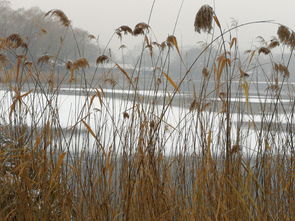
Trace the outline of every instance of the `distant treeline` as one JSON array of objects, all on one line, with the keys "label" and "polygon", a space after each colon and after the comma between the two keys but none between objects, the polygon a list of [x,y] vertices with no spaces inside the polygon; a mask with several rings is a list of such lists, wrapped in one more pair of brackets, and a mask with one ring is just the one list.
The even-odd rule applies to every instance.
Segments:
[{"label": "distant treeline", "polygon": [[86,57],[91,62],[96,60],[99,50],[95,37],[91,35],[85,30],[77,28],[66,28],[59,23],[55,18],[49,16],[45,17],[45,13],[40,8],[36,7],[25,9],[22,8],[15,10],[11,8],[9,2],[1,0],[0,3],[0,13],[1,17],[0,22],[0,38],[5,38],[12,34],[20,34],[28,46],[28,54],[33,61],[37,61],[38,58],[46,54],[55,56],[59,53],[58,57],[65,61],[70,60],[74,60],[78,57]]}]

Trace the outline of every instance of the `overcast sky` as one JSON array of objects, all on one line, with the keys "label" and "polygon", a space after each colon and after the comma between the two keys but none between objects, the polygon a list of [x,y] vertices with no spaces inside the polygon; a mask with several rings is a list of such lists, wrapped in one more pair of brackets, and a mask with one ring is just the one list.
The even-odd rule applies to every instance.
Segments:
[{"label": "overcast sky", "polygon": [[[73,23],[74,26],[82,28],[95,35],[99,35],[101,41],[105,44],[116,28],[122,25],[128,25],[132,27],[140,22],[147,22],[152,4],[154,0],[11,0],[12,8],[28,8],[37,6],[46,11],[53,9],[59,9],[63,10]],[[277,22],[282,23],[294,29],[295,17],[294,13],[295,5],[295,0],[215,0],[216,13],[224,29],[231,25],[231,18],[237,19],[241,23],[259,20],[274,20]],[[159,42],[165,40],[168,34],[172,34],[177,14],[181,4],[181,0],[156,0],[150,24]],[[194,45],[199,41],[204,40],[204,36],[195,33],[193,25],[196,12],[204,3],[213,6],[213,0],[184,0],[184,4],[182,8],[178,25],[175,34],[178,40],[183,46]],[[255,37],[261,35],[267,39],[269,39],[276,34],[277,25],[256,25],[239,29],[238,36],[239,41],[245,49],[255,42]],[[130,38],[126,38],[125,42],[129,47],[133,47],[139,42],[133,42]],[[117,47],[120,41],[116,37],[112,42],[112,47]]]}]

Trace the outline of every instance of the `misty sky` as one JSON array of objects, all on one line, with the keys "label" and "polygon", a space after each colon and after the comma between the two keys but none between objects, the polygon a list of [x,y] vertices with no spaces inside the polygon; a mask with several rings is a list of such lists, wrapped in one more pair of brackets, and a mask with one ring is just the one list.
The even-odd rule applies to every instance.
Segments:
[{"label": "misty sky", "polygon": [[[102,44],[106,43],[116,28],[122,25],[128,25],[132,27],[140,22],[147,22],[152,4],[154,0],[54,0],[11,0],[11,6],[14,8],[28,8],[37,6],[46,11],[53,9],[62,9],[72,21],[74,26],[82,28],[95,35],[99,35]],[[293,28],[295,20],[294,18],[295,0],[289,0],[215,0],[216,13],[224,29],[230,26],[232,17],[240,23],[259,20],[273,20]],[[150,24],[156,37],[159,42],[165,40],[168,35],[172,33],[179,8],[181,4],[181,0],[156,0]],[[184,46],[193,45],[202,40],[206,40],[205,36],[195,33],[193,25],[196,12],[202,5],[207,4],[213,6],[214,1],[188,0],[184,0],[184,4],[180,16],[179,22],[177,26],[175,34],[180,44]],[[241,28],[238,32],[238,39],[243,48],[246,49],[257,42],[255,37],[261,35],[268,40],[276,34],[277,26],[264,24]],[[127,44],[130,48],[134,47],[139,42],[132,40],[135,38],[125,38],[123,43]],[[119,41],[115,37],[111,44],[112,47],[118,47]]]}]

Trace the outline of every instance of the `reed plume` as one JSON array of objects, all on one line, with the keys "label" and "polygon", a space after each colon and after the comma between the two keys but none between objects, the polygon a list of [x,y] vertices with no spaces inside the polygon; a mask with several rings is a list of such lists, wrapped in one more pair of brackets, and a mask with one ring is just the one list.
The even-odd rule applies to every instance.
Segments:
[{"label": "reed plume", "polygon": [[269,49],[272,49],[279,46],[280,44],[278,40],[276,39],[272,39],[274,40],[271,40],[270,44],[268,46]]},{"label": "reed plume", "polygon": [[295,46],[295,34],[294,32],[289,30],[286,26],[281,25],[278,29],[277,34],[279,38],[280,42],[292,48],[294,48]]},{"label": "reed plume", "polygon": [[195,31],[199,33],[202,31],[209,33],[211,32],[212,28],[212,24],[213,16],[214,12],[212,7],[208,5],[203,5],[199,10],[196,15],[194,23]]},{"label": "reed plume", "polygon": [[202,70],[202,73],[203,77],[207,78],[209,75],[209,69],[206,67],[205,66]]},{"label": "reed plume", "polygon": [[15,49],[21,47],[25,49],[26,51],[28,48],[28,46],[23,40],[19,34],[15,33],[16,34],[12,34],[6,38],[6,44],[8,48],[12,48]]},{"label": "reed plume", "polygon": [[96,60],[96,64],[99,65],[97,64],[107,63],[109,61],[109,57],[105,55],[103,55],[99,56]]},{"label": "reed plume", "polygon": [[46,18],[48,16],[53,17],[53,16],[57,17],[63,26],[68,27],[70,26],[71,22],[65,14],[64,12],[58,9],[55,9],[48,11],[45,15]]},{"label": "reed plume", "polygon": [[287,79],[290,75],[290,73],[288,69],[285,65],[281,64],[279,64],[275,63],[274,66],[274,70],[278,73],[280,73],[284,76],[282,77],[287,77]]},{"label": "reed plume", "polygon": [[242,70],[241,66],[239,69],[240,73],[240,77],[242,78],[249,77],[249,74]]},{"label": "reed plume", "polygon": [[120,45],[119,49],[123,49],[127,48],[127,46],[123,44],[121,45]]},{"label": "reed plume", "polygon": [[198,100],[194,99],[190,105],[189,110],[191,112],[192,112],[198,109],[200,106],[199,102],[196,101]]},{"label": "reed plume", "polygon": [[42,56],[38,59],[37,64],[41,64],[41,65],[45,63],[49,63],[51,61],[49,60],[53,58],[53,56],[48,55],[44,55]]},{"label": "reed plume", "polygon": [[76,60],[73,64],[73,69],[76,70],[81,69],[79,68],[84,68],[89,67],[89,64],[87,59],[85,58],[80,58]]},{"label": "reed plume", "polygon": [[0,54],[0,62],[3,66],[4,65],[9,62],[8,61],[8,60],[6,56],[2,54]]},{"label": "reed plume", "polygon": [[265,47],[261,47],[260,49],[259,47],[258,54],[264,53],[263,54],[267,55],[271,52],[270,49],[269,49]]},{"label": "reed plume", "polygon": [[146,34],[145,33],[146,30],[148,32],[150,28],[151,27],[147,24],[142,22],[143,23],[138,23],[135,27],[133,31],[133,35],[135,36],[142,35]]},{"label": "reed plume", "polygon": [[277,33],[280,41],[283,43],[286,43],[289,39],[291,34],[289,30],[286,26],[281,25],[278,29]]},{"label": "reed plume", "polygon": [[132,35],[133,33],[132,29],[128,26],[124,25],[121,26],[117,29],[115,30],[122,33],[122,31],[125,35],[129,33],[130,34]]},{"label": "reed plume", "polygon": [[293,49],[294,47],[295,49],[295,34],[292,30],[292,32],[287,42],[287,45]]},{"label": "reed plume", "polygon": [[96,39],[96,38],[93,34],[89,34],[88,37],[90,40]]},{"label": "reed plume", "polygon": [[67,70],[71,70],[73,66],[73,62],[71,61],[67,61],[66,64],[66,68]]}]

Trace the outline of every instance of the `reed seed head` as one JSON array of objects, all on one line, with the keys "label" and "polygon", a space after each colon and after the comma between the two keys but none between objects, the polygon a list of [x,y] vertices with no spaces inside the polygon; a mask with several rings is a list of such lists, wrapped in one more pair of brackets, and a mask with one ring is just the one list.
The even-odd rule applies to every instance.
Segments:
[{"label": "reed seed head", "polygon": [[133,33],[132,29],[128,26],[124,25],[122,26],[120,26],[116,31],[120,32],[121,34],[123,32],[125,35],[129,33],[130,34],[132,35]]},{"label": "reed seed head", "polygon": [[89,67],[89,64],[87,59],[85,58],[80,58],[76,60],[73,64],[73,69],[76,70],[81,69],[79,68],[84,68]]},{"label": "reed seed head", "polygon": [[123,118],[125,119],[129,119],[129,114],[126,112],[123,113]]},{"label": "reed seed head", "polygon": [[290,73],[288,69],[285,65],[281,64],[279,64],[275,63],[274,66],[274,70],[278,73],[280,73],[284,76],[282,77],[287,77],[287,79],[290,75]]},{"label": "reed seed head", "polygon": [[144,35],[146,30],[146,32],[148,32],[150,28],[151,27],[147,24],[142,22],[143,23],[138,23],[135,27],[133,31],[133,35],[135,36],[142,35],[140,34]]},{"label": "reed seed head", "polygon": [[282,25],[278,28],[278,29],[277,33],[280,41],[283,43],[286,43],[288,40],[291,34],[288,28]]},{"label": "reed seed head", "polygon": [[267,55],[271,52],[270,49],[269,49],[265,47],[261,47],[260,49],[259,47],[258,54],[262,53],[266,55]]},{"label": "reed seed head", "polygon": [[58,18],[63,26],[68,27],[70,26],[71,22],[62,10],[56,9],[48,11],[45,15],[45,17],[50,16],[50,17],[54,16]]},{"label": "reed seed head", "polygon": [[2,54],[0,54],[0,62],[3,66],[4,65],[8,63],[8,60],[6,56]]},{"label": "reed seed head", "polygon": [[25,49],[26,50],[28,49],[28,45],[24,42],[20,35],[15,33],[16,34],[12,34],[6,38],[6,46],[9,48],[13,48],[15,49],[21,47]]},{"label": "reed seed head", "polygon": [[203,78],[204,76],[206,79],[209,75],[209,69],[206,67],[204,67],[202,71]]},{"label": "reed seed head", "polygon": [[123,49],[127,48],[127,46],[123,44],[119,47],[119,49]]},{"label": "reed seed head", "polygon": [[73,66],[73,62],[71,61],[67,61],[66,64],[66,68],[67,70],[71,70]]},{"label": "reed seed head", "polygon": [[96,39],[96,38],[93,34],[89,34],[88,37],[90,40]]},{"label": "reed seed head", "polygon": [[25,66],[30,67],[34,64],[30,61],[26,61],[24,64]]},{"label": "reed seed head", "polygon": [[191,104],[189,108],[189,111],[192,112],[198,109],[200,106],[199,102],[196,101],[196,99],[194,99]]},{"label": "reed seed head", "polygon": [[240,77],[243,78],[249,77],[249,74],[242,70],[241,66],[239,69],[240,73]]},{"label": "reed seed head", "polygon": [[292,48],[295,48],[295,33],[293,32],[292,32],[287,42],[287,45]]},{"label": "reed seed head", "polygon": [[44,55],[42,56],[38,59],[37,64],[41,64],[41,65],[45,63],[49,63],[50,59],[54,57],[49,55],[48,55]]},{"label": "reed seed head", "polygon": [[194,24],[195,30],[196,32],[201,33],[201,31],[203,31],[209,33],[212,29],[212,24],[213,16],[214,12],[212,7],[208,5],[203,5],[199,10],[196,15]]},{"label": "reed seed head", "polygon": [[105,55],[103,55],[99,56],[96,60],[96,64],[98,65],[99,64],[107,63],[109,61],[109,57]]},{"label": "reed seed head", "polygon": [[274,40],[271,40],[270,44],[268,46],[269,49],[272,49],[279,46],[280,44],[278,40],[276,39],[272,39]]},{"label": "reed seed head", "polygon": [[108,83],[113,87],[115,87],[117,85],[117,81],[113,80],[115,79],[109,78],[108,78],[104,79],[105,84],[106,83]]}]

